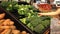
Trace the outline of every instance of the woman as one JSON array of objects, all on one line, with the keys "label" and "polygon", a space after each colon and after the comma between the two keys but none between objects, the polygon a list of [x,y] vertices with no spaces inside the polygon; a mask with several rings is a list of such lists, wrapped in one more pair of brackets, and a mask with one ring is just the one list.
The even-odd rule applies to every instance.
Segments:
[{"label": "woman", "polygon": [[51,20],[50,28],[51,30],[51,34],[60,34],[60,8],[58,9],[57,10],[53,12],[43,13],[39,13],[40,16],[44,16],[42,15],[47,16],[51,16],[52,17]]},{"label": "woman", "polygon": [[[39,13],[39,16],[44,16],[42,15],[47,16],[51,16],[52,17],[51,20],[50,27],[51,31],[50,29],[51,34],[60,34],[60,8],[59,8],[55,11],[53,11],[45,13]],[[35,6],[38,10],[39,8],[36,3],[33,3],[34,7]]]}]

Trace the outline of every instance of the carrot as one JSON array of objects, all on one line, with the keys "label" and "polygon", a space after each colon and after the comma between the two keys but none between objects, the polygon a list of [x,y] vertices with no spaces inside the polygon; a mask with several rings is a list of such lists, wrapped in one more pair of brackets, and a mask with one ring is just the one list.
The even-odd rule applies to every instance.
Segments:
[{"label": "carrot", "polygon": [[0,27],[4,21],[5,21],[5,19],[1,19],[0,22]]},{"label": "carrot", "polygon": [[14,22],[12,21],[10,21],[10,25],[14,25]]},{"label": "carrot", "polygon": [[20,34],[20,31],[18,30],[13,30],[12,33],[15,34]]},{"label": "carrot", "polygon": [[0,26],[0,29],[9,29],[11,27],[9,26]]},{"label": "carrot", "polygon": [[5,21],[5,19],[1,19],[0,22],[1,23]]},{"label": "carrot", "polygon": [[11,26],[9,27],[13,30],[17,28],[15,26]]},{"label": "carrot", "polygon": [[10,24],[10,19],[6,19],[3,23],[4,26],[5,24],[5,26]]},{"label": "carrot", "polygon": [[26,31],[22,31],[22,33],[20,34],[27,34]]},{"label": "carrot", "polygon": [[7,33],[10,29],[6,29],[0,34],[4,34]]},{"label": "carrot", "polygon": [[0,14],[0,19],[3,19],[5,17],[5,13],[1,13],[3,14]]},{"label": "carrot", "polygon": [[0,29],[0,33],[4,31],[4,29]]}]

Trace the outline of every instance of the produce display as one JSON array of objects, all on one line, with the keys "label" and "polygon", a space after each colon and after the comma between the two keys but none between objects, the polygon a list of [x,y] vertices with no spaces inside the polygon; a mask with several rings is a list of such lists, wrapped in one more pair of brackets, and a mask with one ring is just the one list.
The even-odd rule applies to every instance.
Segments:
[{"label": "produce display", "polygon": [[16,26],[14,26],[14,22],[9,19],[4,19],[5,15],[5,13],[1,13],[3,14],[0,14],[0,34],[29,34],[25,31],[22,31],[22,32],[16,29]]},{"label": "produce display", "polygon": [[[33,31],[38,32],[36,33],[40,33],[46,28],[50,25],[50,17],[48,16],[39,16],[38,13],[39,13],[37,9],[35,9],[35,7],[31,5],[23,5],[25,4],[18,5],[18,3],[16,2],[14,2],[12,3],[13,7],[12,5],[12,10],[11,9],[8,10],[10,13],[11,12],[14,12],[13,9],[18,10],[16,12],[18,13],[17,16],[19,13],[19,17],[23,17],[21,16],[20,15],[24,15],[26,17],[22,18],[19,18],[19,22],[20,21],[27,26]],[[3,6],[4,4],[6,2],[3,2]],[[7,9],[5,7],[6,11]],[[1,5],[2,6],[2,2]],[[4,9],[4,5],[3,7]],[[9,8],[8,6],[7,8]],[[13,14],[15,13],[11,13]],[[9,10],[11,10],[11,11],[10,11]]]}]

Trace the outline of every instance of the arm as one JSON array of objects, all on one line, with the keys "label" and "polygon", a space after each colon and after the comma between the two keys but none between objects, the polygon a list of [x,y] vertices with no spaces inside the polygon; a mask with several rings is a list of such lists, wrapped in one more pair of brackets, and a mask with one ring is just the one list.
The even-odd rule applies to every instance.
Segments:
[{"label": "arm", "polygon": [[56,10],[58,11],[53,12],[43,13],[38,13],[41,15],[56,15],[60,14],[60,9]]}]

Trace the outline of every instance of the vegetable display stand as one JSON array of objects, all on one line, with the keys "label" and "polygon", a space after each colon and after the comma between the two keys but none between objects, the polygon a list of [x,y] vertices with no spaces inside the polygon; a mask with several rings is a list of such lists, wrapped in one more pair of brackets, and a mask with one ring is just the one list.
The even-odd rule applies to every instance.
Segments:
[{"label": "vegetable display stand", "polygon": [[[50,17],[48,16],[41,16],[43,17],[38,16],[39,11],[33,6],[29,4],[25,4],[24,2],[14,2],[12,3],[13,7],[12,5],[12,9],[13,10],[9,11],[10,10],[9,8],[11,7],[8,7],[9,10],[8,9],[8,13],[12,14],[14,17],[15,19],[16,17],[16,20],[20,22],[20,23],[24,25],[24,27],[28,27],[26,29],[32,34],[43,34],[50,26]],[[9,5],[8,4],[8,6],[9,6]],[[6,12],[7,12],[7,11],[6,10]]]}]

